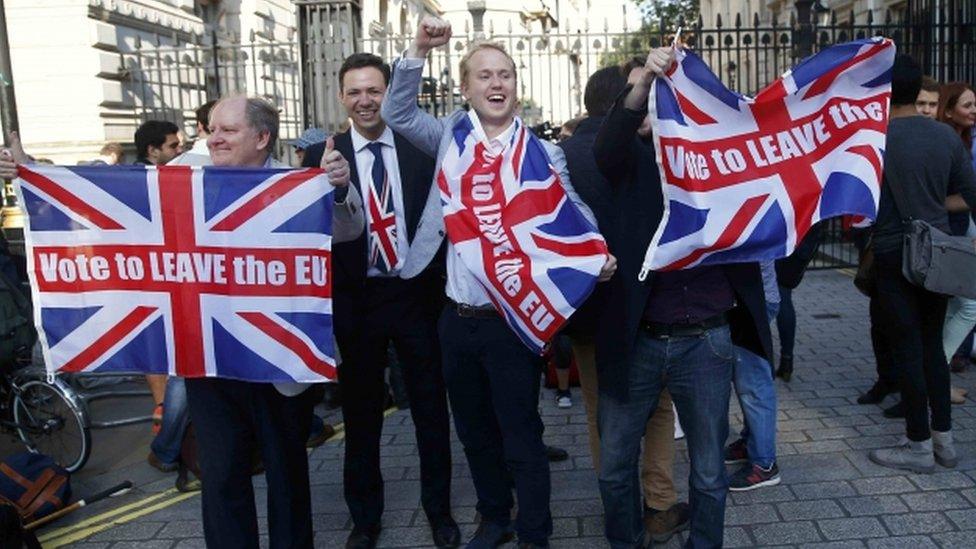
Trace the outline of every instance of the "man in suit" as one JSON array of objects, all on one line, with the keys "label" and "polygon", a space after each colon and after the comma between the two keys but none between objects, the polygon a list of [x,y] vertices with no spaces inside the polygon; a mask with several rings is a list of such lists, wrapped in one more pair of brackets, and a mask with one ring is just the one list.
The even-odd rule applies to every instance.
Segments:
[{"label": "man in suit", "polygon": [[722,450],[728,434],[728,410],[735,352],[732,342],[768,359],[771,355],[771,342],[759,265],[755,263],[697,267],[681,271],[649,273],[645,282],[639,278],[645,251],[663,216],[663,200],[661,182],[653,149],[635,137],[647,114],[648,94],[654,77],[673,61],[671,48],[653,49],[633,84],[620,94],[604,120],[592,150],[598,166],[612,189],[612,210],[617,229],[607,234],[611,250],[619,259],[619,272],[610,282],[606,306],[597,334],[596,357],[599,380],[599,423],[601,439],[600,489],[605,511],[605,533],[613,548],[633,547],[644,542],[637,470],[641,436],[664,388],[669,390],[686,434],[691,465],[690,486],[691,525],[688,545],[692,547],[720,547],[723,543],[724,514],[728,485]]},{"label": "man in suit", "polygon": [[[463,444],[476,489],[481,523],[468,548],[492,548],[514,537],[510,514],[513,504],[511,489],[513,482],[518,499],[516,527],[521,547],[545,547],[552,530],[548,458],[542,439],[543,425],[537,408],[542,361],[515,335],[492,305],[489,294],[449,240],[447,247],[447,274],[446,293],[451,302],[444,308],[439,324],[444,374],[458,436]],[[416,100],[425,58],[431,49],[444,45],[451,38],[450,24],[429,15],[420,22],[414,42],[396,63],[393,79],[382,109],[383,119],[426,154],[436,155],[438,168],[452,149],[456,128],[471,128],[466,138],[480,141],[473,149],[495,157],[509,153],[512,140],[525,127],[515,114],[518,105],[515,63],[499,45],[486,42],[476,44],[460,61],[461,91],[472,110],[458,110],[440,121],[419,109]],[[423,271],[441,246],[446,234],[440,187],[431,184],[422,219],[400,275],[408,279]],[[555,170],[569,199],[595,224],[591,212],[572,189],[561,149],[541,141],[551,168]],[[616,262],[608,257],[602,275],[610,277]]]},{"label": "man in suit", "polygon": [[[187,378],[185,382],[190,418],[195,427],[202,474],[202,503],[204,534],[208,546],[257,549],[259,545],[257,516],[251,478],[255,449],[259,452],[264,465],[268,491],[268,531],[272,548],[312,548],[311,504],[306,446],[316,393],[305,383],[260,383],[218,378]],[[289,168],[271,157],[278,132],[278,110],[264,99],[239,96],[219,100],[210,113],[209,159],[203,164],[233,167],[264,167]],[[333,221],[333,241],[337,243],[358,238],[363,226],[362,203],[355,189],[347,189],[336,199]],[[337,152],[326,156],[321,163],[337,191],[348,188],[349,175],[348,164]]]},{"label": "man in suit", "polygon": [[[625,67],[613,66],[600,69],[590,76],[584,92],[584,102],[588,116],[581,121],[572,137],[558,144],[565,153],[568,167],[575,189],[594,212],[600,231],[612,241],[614,217],[610,188],[597,166],[591,150],[602,123],[614,100],[627,84],[629,62]],[[674,434],[674,416],[670,395],[664,390],[654,413],[647,422],[644,437],[644,449],[641,462],[641,485],[644,498],[644,524],[647,535],[656,543],[666,543],[675,532],[687,529],[689,512],[688,503],[678,502],[673,480]],[[606,284],[601,284],[572,317],[565,331],[570,337],[579,372],[581,390],[587,415],[589,442],[595,470],[600,470],[600,440],[597,423],[599,381],[596,369],[594,340],[608,289]],[[643,67],[643,59],[637,67]]]},{"label": "man in suit", "polygon": [[[383,377],[391,340],[401,363],[417,438],[421,464],[421,499],[437,547],[456,547],[460,542],[460,532],[452,517],[450,505],[451,457],[449,419],[435,322],[443,301],[443,269],[440,261],[430,261],[419,271],[406,276],[402,269],[408,259],[434,173],[433,159],[386,126],[379,112],[390,79],[390,68],[376,55],[361,53],[348,57],[339,70],[340,98],[352,123],[350,130],[334,137],[335,147],[352,165],[352,184],[367,199],[366,232],[357,240],[334,247],[334,312],[337,339],[345,359],[339,371],[346,436],[344,494],[355,526],[345,546],[350,549],[375,547],[380,530],[384,501],[380,462],[380,442],[386,393]],[[326,146],[317,145],[307,148],[304,165],[316,166]]]}]

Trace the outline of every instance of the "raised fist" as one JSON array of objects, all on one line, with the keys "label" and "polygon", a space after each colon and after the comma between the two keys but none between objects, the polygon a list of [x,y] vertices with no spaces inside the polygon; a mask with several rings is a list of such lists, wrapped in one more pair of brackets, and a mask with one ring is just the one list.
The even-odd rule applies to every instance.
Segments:
[{"label": "raised fist", "polygon": [[415,39],[410,52],[421,58],[426,57],[430,50],[448,43],[449,39],[451,38],[452,32],[450,23],[434,16],[427,15],[423,17],[418,25]]}]

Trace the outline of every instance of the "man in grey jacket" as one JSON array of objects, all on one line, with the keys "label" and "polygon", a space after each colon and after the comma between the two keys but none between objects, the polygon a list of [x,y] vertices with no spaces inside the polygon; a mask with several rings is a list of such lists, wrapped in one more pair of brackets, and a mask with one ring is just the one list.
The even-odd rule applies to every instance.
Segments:
[{"label": "man in grey jacket", "polygon": [[[449,240],[448,244],[446,294],[451,301],[441,316],[439,327],[444,375],[458,435],[464,447],[476,489],[481,523],[468,547],[494,547],[514,537],[510,514],[513,506],[511,487],[513,480],[518,499],[516,527],[521,547],[546,547],[553,527],[549,507],[550,487],[548,462],[542,438],[543,426],[537,407],[542,360],[523,344],[492,305],[489,294]],[[505,155],[522,123],[515,114],[518,106],[515,63],[502,47],[486,42],[475,44],[460,62],[461,90],[472,110],[458,110],[441,121],[420,110],[415,101],[426,55],[433,49],[448,43],[451,33],[450,24],[432,16],[422,19],[411,48],[394,65],[394,74],[382,107],[382,119],[422,151],[435,157],[439,173],[460,127],[469,128],[478,142],[475,148],[491,158]],[[440,189],[432,185],[418,229],[401,269],[402,278],[416,277],[431,261],[446,236]],[[563,152],[552,144],[542,142],[551,167],[557,172],[568,197],[595,226],[594,216],[571,188]],[[601,276],[609,279],[615,267],[615,260],[609,256]]]}]

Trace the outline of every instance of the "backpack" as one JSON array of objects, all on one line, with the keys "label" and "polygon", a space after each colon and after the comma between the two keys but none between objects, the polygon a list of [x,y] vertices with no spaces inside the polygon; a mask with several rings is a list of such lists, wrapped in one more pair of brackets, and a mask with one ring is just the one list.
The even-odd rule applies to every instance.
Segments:
[{"label": "backpack", "polygon": [[32,321],[32,311],[31,302],[21,289],[20,285],[11,280],[7,274],[0,270],[0,372],[9,372],[15,370],[18,363],[26,363],[30,361],[32,348],[37,339],[37,333]]},{"label": "backpack", "polygon": [[27,452],[23,452],[9,456],[0,463],[0,496],[5,497],[16,505],[24,521],[31,522],[62,508],[67,504],[71,497],[70,474],[49,456]]}]

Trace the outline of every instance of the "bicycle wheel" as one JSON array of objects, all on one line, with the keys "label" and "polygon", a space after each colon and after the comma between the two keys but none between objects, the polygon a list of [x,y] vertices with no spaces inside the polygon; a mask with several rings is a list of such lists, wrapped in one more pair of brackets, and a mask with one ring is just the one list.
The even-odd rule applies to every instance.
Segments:
[{"label": "bicycle wheel", "polygon": [[72,400],[65,395],[65,389],[58,385],[53,385],[41,380],[32,380],[23,384],[13,400],[13,413],[19,436],[31,452],[41,453],[49,456],[70,472],[78,471],[88,460],[91,449],[90,433],[81,410]]}]

